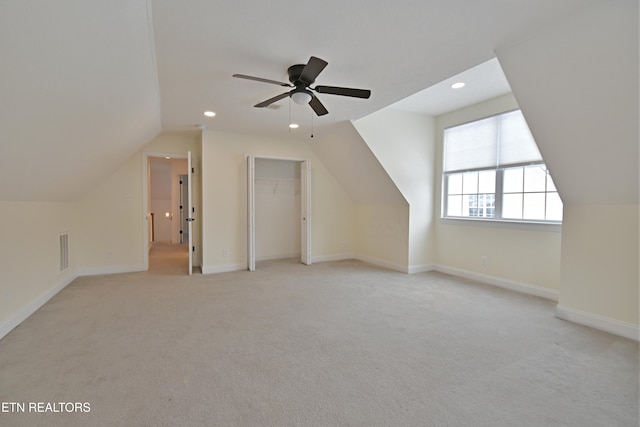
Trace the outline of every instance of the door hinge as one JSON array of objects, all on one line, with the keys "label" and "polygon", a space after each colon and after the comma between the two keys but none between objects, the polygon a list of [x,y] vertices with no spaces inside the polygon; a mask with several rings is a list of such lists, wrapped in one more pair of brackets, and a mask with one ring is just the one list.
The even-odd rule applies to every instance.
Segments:
[{"label": "door hinge", "polygon": [[194,173],[195,173],[195,168],[192,167],[191,172]]},{"label": "door hinge", "polygon": [[192,252],[195,252],[195,246],[192,246]]}]

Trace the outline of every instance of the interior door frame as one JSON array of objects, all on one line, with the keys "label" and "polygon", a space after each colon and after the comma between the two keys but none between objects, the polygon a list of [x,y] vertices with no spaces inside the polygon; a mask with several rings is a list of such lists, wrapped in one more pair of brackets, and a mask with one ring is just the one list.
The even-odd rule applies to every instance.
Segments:
[{"label": "interior door frame", "polygon": [[174,159],[188,159],[188,153],[150,152],[142,152],[142,197],[143,241],[143,263],[144,271],[149,270],[149,253],[150,249],[149,242],[149,222],[151,218],[149,214],[149,189],[150,181],[149,158],[155,158],[153,157],[163,158],[170,157]]},{"label": "interior door frame", "polygon": [[188,233],[188,274],[190,277],[193,273],[193,257],[195,250],[193,235],[193,221],[195,221],[195,207],[193,201],[193,193],[192,195],[194,169],[193,164],[193,157],[191,151],[187,151],[187,173],[188,177],[187,188],[187,219],[186,217]]},{"label": "interior door frame", "polygon": [[247,269],[252,272],[255,271],[255,192],[255,163],[256,157],[249,155],[246,157],[247,163]]},{"label": "interior door frame", "polygon": [[301,209],[300,216],[301,238],[301,262],[306,265],[311,265],[311,227],[312,223],[311,212],[311,162],[309,159],[245,154],[247,171],[247,269],[250,271],[255,271],[255,161],[259,159],[290,161],[299,163],[301,175]]},{"label": "interior door frame", "polygon": [[311,265],[311,217],[312,213],[311,208],[311,164],[310,160],[305,160],[300,162],[300,167],[301,205],[300,217],[301,235],[301,262],[306,265]]}]

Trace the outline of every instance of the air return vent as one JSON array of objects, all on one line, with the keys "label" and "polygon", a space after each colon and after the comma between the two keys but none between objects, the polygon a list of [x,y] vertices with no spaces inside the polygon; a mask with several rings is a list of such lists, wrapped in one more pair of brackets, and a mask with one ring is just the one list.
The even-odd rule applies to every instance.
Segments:
[{"label": "air return vent", "polygon": [[60,252],[59,250],[60,258],[60,272],[66,270],[69,266],[69,242],[68,233],[64,233],[59,236],[59,244]]}]

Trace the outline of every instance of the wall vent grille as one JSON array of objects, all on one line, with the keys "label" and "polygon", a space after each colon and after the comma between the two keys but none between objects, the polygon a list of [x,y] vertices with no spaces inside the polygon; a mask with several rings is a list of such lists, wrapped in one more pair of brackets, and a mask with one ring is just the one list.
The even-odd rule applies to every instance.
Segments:
[{"label": "wall vent grille", "polygon": [[66,270],[69,266],[69,240],[68,233],[64,233],[59,236],[60,258],[60,272]]}]

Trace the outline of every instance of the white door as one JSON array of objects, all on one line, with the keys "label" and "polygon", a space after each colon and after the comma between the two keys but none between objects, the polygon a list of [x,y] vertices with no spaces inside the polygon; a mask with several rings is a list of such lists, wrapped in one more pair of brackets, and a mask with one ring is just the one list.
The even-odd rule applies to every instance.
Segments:
[{"label": "white door", "polygon": [[247,204],[248,208],[247,213],[247,247],[248,251],[247,255],[248,265],[248,271],[255,271],[255,158],[252,156],[247,156]]},{"label": "white door", "polygon": [[311,265],[311,212],[310,196],[311,194],[310,186],[311,180],[311,169],[310,160],[300,162],[301,171],[301,238],[301,262],[306,265]]},{"label": "white door", "polygon": [[188,175],[189,179],[187,181],[187,216],[186,221],[187,221],[189,253],[188,261],[188,274],[192,276],[193,268],[193,254],[195,249],[193,239],[193,228],[192,223],[194,220],[195,209],[193,205],[192,186],[194,171],[192,164],[192,156],[190,151],[188,151],[187,161],[188,165]]}]

